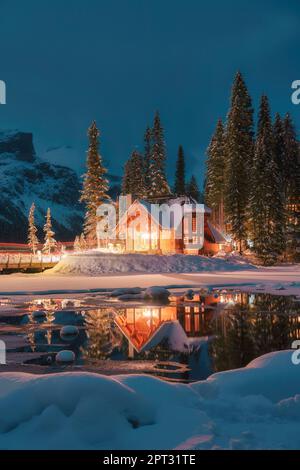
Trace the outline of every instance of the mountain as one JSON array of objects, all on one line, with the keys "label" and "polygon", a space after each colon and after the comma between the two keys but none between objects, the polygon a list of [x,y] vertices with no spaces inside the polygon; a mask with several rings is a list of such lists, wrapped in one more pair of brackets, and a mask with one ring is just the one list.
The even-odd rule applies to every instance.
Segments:
[{"label": "mountain", "polygon": [[35,152],[32,134],[18,131],[1,131],[0,137],[0,242],[25,242],[27,238],[27,223],[28,211],[33,201],[36,205],[36,222],[39,228],[39,235],[42,239],[42,228],[45,222],[46,209],[50,206],[52,213],[54,230],[58,240],[73,240],[75,234],[80,233],[82,229],[83,207],[78,203],[80,187],[80,182],[76,172],[66,167],[49,163],[38,157]]},{"label": "mountain", "polygon": [[[48,162],[43,158],[39,158],[36,154],[31,133],[16,131],[0,131],[0,242],[27,242],[27,226],[28,212],[33,201],[36,206],[36,224],[39,229],[39,239],[43,239],[43,229],[47,207],[51,208],[53,225],[56,239],[62,241],[73,241],[76,235],[81,234],[84,210],[83,206],[78,202],[81,188],[81,180],[75,171],[65,166]],[[108,175],[111,184],[110,195],[114,198],[120,191],[120,176]],[[59,153],[61,148],[62,158],[70,151],[70,147],[55,148],[57,162],[59,159]]]}]

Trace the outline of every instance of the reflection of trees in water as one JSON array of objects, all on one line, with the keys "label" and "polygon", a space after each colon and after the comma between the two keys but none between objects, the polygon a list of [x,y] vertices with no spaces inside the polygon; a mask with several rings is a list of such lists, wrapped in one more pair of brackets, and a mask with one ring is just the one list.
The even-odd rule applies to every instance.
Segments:
[{"label": "reflection of trees in water", "polygon": [[88,338],[86,346],[81,348],[83,359],[105,359],[109,358],[114,348],[119,347],[122,343],[122,335],[114,324],[112,311],[108,308],[101,308],[103,309],[90,310],[85,313],[85,323],[86,333]]},{"label": "reflection of trees in water", "polygon": [[300,325],[295,303],[292,299],[280,296],[276,297],[271,295],[261,294],[256,297],[251,308],[247,306],[237,305],[229,310],[225,310],[214,322],[215,332],[216,337],[211,346],[211,351],[214,362],[214,366],[217,371],[241,367],[245,366],[253,359],[268,352],[290,348],[293,340],[299,338],[300,334]]}]

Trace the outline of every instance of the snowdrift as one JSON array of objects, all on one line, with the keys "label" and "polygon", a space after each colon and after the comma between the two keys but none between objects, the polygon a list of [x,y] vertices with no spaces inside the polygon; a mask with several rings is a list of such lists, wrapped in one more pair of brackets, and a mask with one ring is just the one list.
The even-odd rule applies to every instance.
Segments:
[{"label": "snowdrift", "polygon": [[208,380],[189,385],[167,383],[153,377],[140,375],[108,377],[89,373],[68,373],[38,376],[19,373],[0,373],[0,449],[195,449],[300,449],[299,427],[300,409],[300,367],[291,363],[292,351],[283,351],[268,354],[252,362],[245,368],[212,375]]},{"label": "snowdrift", "polygon": [[250,269],[256,269],[253,265],[248,264],[239,258],[232,258],[229,260],[217,258],[210,258],[202,256],[188,255],[154,255],[132,254],[83,253],[69,255],[59,262],[53,269],[48,271],[47,274],[56,273],[81,275],[95,275],[111,273],[170,273],[199,272],[203,271],[207,272],[224,271],[232,271]]}]

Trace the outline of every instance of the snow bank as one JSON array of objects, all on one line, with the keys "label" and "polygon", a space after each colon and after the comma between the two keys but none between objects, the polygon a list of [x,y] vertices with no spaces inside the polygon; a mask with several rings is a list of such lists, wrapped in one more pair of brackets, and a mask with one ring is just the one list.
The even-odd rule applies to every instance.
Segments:
[{"label": "snow bank", "polygon": [[0,373],[0,449],[197,449],[300,449],[299,423],[300,411],[300,366],[293,365],[291,361],[292,351],[282,351],[265,355],[249,364],[246,368],[212,375],[208,380],[189,385],[167,383],[153,377],[140,375],[108,377],[90,373],[69,373],[38,376],[19,373]]},{"label": "snow bank", "polygon": [[106,254],[94,253],[76,254],[68,255],[57,264],[53,269],[48,271],[47,274],[54,274],[58,273],[65,274],[73,274],[77,275],[82,274],[90,276],[108,273],[167,273],[176,272],[176,273],[209,271],[213,272],[218,271],[234,271],[243,269],[256,269],[253,265],[247,264],[244,260],[236,259],[229,261],[225,259],[213,258],[191,255],[154,255],[132,254]]}]

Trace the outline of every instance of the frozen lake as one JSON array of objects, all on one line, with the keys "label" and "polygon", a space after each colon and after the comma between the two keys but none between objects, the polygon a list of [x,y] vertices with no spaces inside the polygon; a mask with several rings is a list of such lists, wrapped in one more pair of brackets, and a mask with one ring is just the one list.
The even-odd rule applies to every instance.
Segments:
[{"label": "frozen lake", "polygon": [[[5,342],[7,350],[7,366],[0,366],[0,371],[15,370],[43,373],[78,370],[92,371],[110,375],[126,373],[143,373],[150,374],[172,381],[191,382],[204,379],[215,372],[243,367],[255,358],[268,352],[289,349],[293,341],[300,338],[300,303],[292,296],[243,292],[227,289],[215,289],[210,292],[195,290],[190,296],[179,293],[171,295],[169,303],[161,305],[135,300],[124,301],[105,293],[88,294],[77,298],[36,298],[26,301],[4,297],[0,299],[0,339]],[[73,352],[73,361],[69,363],[63,359],[69,359],[62,353],[60,363],[56,354],[66,350]]]}]

